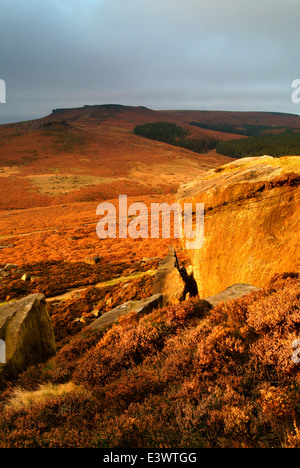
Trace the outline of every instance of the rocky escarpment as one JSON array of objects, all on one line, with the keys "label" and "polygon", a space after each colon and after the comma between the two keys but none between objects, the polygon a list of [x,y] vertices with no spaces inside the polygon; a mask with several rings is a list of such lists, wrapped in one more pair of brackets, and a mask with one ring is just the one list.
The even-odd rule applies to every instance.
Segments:
[{"label": "rocky escarpment", "polygon": [[299,272],[300,267],[299,244],[300,220],[300,157],[273,158],[269,156],[264,157],[244,158],[207,172],[204,178],[200,178],[181,187],[177,199],[182,203],[204,203],[205,212],[204,221],[204,244],[201,249],[188,251],[192,263],[200,297],[206,297],[214,295],[237,283],[244,283],[263,288],[274,274],[292,271]]}]

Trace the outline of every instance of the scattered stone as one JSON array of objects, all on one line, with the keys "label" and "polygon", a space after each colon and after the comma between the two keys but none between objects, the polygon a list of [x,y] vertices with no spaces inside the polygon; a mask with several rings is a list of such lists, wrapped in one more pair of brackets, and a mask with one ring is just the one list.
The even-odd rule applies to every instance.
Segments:
[{"label": "scattered stone", "polygon": [[157,294],[148,298],[138,301],[130,301],[119,306],[104,314],[99,318],[92,322],[92,323],[88,328],[91,330],[96,331],[103,330],[109,327],[118,321],[119,318],[130,313],[134,313],[135,315],[140,316],[150,313],[153,310],[159,308],[163,306],[163,298],[161,294]]},{"label": "scattered stone", "polygon": [[84,260],[85,263],[88,264],[92,265],[96,265],[100,262],[101,258],[98,254],[97,256],[93,257],[86,257]]},{"label": "scattered stone", "polygon": [[26,282],[31,280],[31,275],[29,273],[25,273],[22,277],[21,279]]},{"label": "scattered stone", "polygon": [[258,291],[261,289],[248,284],[235,284],[220,293],[210,297],[205,298],[205,300],[209,302],[213,307],[217,305],[219,303],[223,301],[227,302],[227,301],[235,299],[249,294],[253,291]]},{"label": "scattered stone", "polygon": [[97,310],[93,310],[91,313],[92,316],[97,318],[101,315],[100,310],[96,309]]},{"label": "scattered stone", "polygon": [[6,271],[2,270],[0,272],[0,277],[4,277],[2,278],[10,276],[10,273]]},{"label": "scattered stone", "polygon": [[35,282],[37,281],[42,277],[39,276],[31,276],[30,279],[31,282]]},{"label": "scattered stone", "polygon": [[157,260],[161,260],[161,258],[159,257],[149,257],[151,258],[147,257],[143,257],[142,260],[142,262],[146,263],[149,262]]},{"label": "scattered stone", "polygon": [[13,269],[18,268],[18,266],[14,264],[6,264],[4,268],[6,271],[9,271]]},{"label": "scattered stone", "polygon": [[89,324],[90,322],[90,318],[87,316],[83,316],[78,320],[85,325]]},{"label": "scattered stone", "polygon": [[0,365],[0,381],[7,379],[16,378],[19,373],[25,370],[29,366],[44,362],[56,353],[56,344],[52,324],[46,306],[46,302],[44,296],[40,294],[34,294],[20,300],[11,302],[2,306],[0,314],[0,339],[5,342],[6,352],[6,362]]}]

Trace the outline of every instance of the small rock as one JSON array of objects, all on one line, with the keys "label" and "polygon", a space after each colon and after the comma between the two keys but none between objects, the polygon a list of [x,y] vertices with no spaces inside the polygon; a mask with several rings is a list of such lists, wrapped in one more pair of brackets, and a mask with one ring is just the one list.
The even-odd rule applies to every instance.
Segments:
[{"label": "small rock", "polygon": [[31,279],[31,275],[29,273],[25,273],[22,277],[21,279],[24,281],[30,281]]},{"label": "small rock", "polygon": [[9,272],[7,272],[3,270],[1,271],[0,272],[0,277],[4,277],[2,278],[10,276]]},{"label": "small rock", "polygon": [[31,276],[30,280],[32,281],[30,282],[35,282],[39,279],[41,278],[38,276]]},{"label": "small rock", "polygon": [[13,269],[18,267],[17,265],[13,264],[6,264],[4,268],[6,271],[9,271]]},{"label": "small rock", "polygon": [[101,316],[100,311],[101,310],[96,310],[98,309],[94,310],[91,312],[92,316],[97,318],[97,316],[98,318],[100,314]]},{"label": "small rock", "polygon": [[101,258],[98,254],[97,256],[93,257],[86,257],[84,260],[85,263],[88,264],[92,265],[96,265],[100,262]]},{"label": "small rock", "polygon": [[90,323],[90,318],[86,316],[82,316],[79,321],[84,324],[86,325]]}]

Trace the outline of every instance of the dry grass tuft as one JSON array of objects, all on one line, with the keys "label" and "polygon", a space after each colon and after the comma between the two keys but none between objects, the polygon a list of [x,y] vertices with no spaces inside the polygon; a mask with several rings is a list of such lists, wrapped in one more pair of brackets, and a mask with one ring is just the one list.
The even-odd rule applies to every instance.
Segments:
[{"label": "dry grass tuft", "polygon": [[18,411],[27,410],[29,407],[41,404],[51,400],[60,398],[69,394],[80,395],[87,395],[88,391],[79,385],[75,385],[72,381],[67,383],[55,385],[50,383],[41,385],[37,390],[33,391],[28,391],[21,388],[15,388],[8,401],[5,405],[5,409],[8,409],[14,411]]}]

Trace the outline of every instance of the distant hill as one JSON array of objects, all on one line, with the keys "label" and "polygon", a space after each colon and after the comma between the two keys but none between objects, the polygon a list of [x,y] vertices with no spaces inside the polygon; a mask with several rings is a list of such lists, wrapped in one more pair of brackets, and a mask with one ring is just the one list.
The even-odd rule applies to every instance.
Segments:
[{"label": "distant hill", "polygon": [[[137,107],[115,104],[89,105],[80,108],[54,109],[51,114],[40,119],[11,124],[0,125],[0,209],[15,209],[87,201],[99,201],[115,197],[122,193],[134,196],[165,194],[175,193],[180,184],[186,182],[210,169],[217,167],[241,156],[240,153],[224,150],[222,155],[215,150],[218,145],[234,144],[235,140],[248,139],[244,129],[261,132],[262,128],[269,132],[281,131],[300,128],[300,117],[296,115],[273,113],[250,112],[194,111],[187,110],[173,111],[158,111],[141,106]],[[171,124],[181,128],[185,136],[181,144],[168,141],[153,140],[133,133],[137,126],[150,125],[160,122]]]},{"label": "distant hill", "polygon": [[[108,104],[104,105],[87,105],[81,108],[54,109],[50,115],[44,118],[47,120],[52,119],[64,119],[70,122],[91,120],[92,121],[105,122],[112,119],[116,119],[122,121],[121,126],[135,125],[161,121],[170,122],[188,127],[191,132],[195,130],[194,126],[202,127],[200,134],[204,134],[203,130],[207,130],[224,133],[222,126],[232,127],[232,129],[247,126],[252,126],[300,128],[300,116],[295,114],[290,114],[270,112],[201,111],[193,110],[154,110],[141,106],[136,107],[132,106],[125,106],[117,104]],[[230,127],[224,132],[230,134]]]}]

